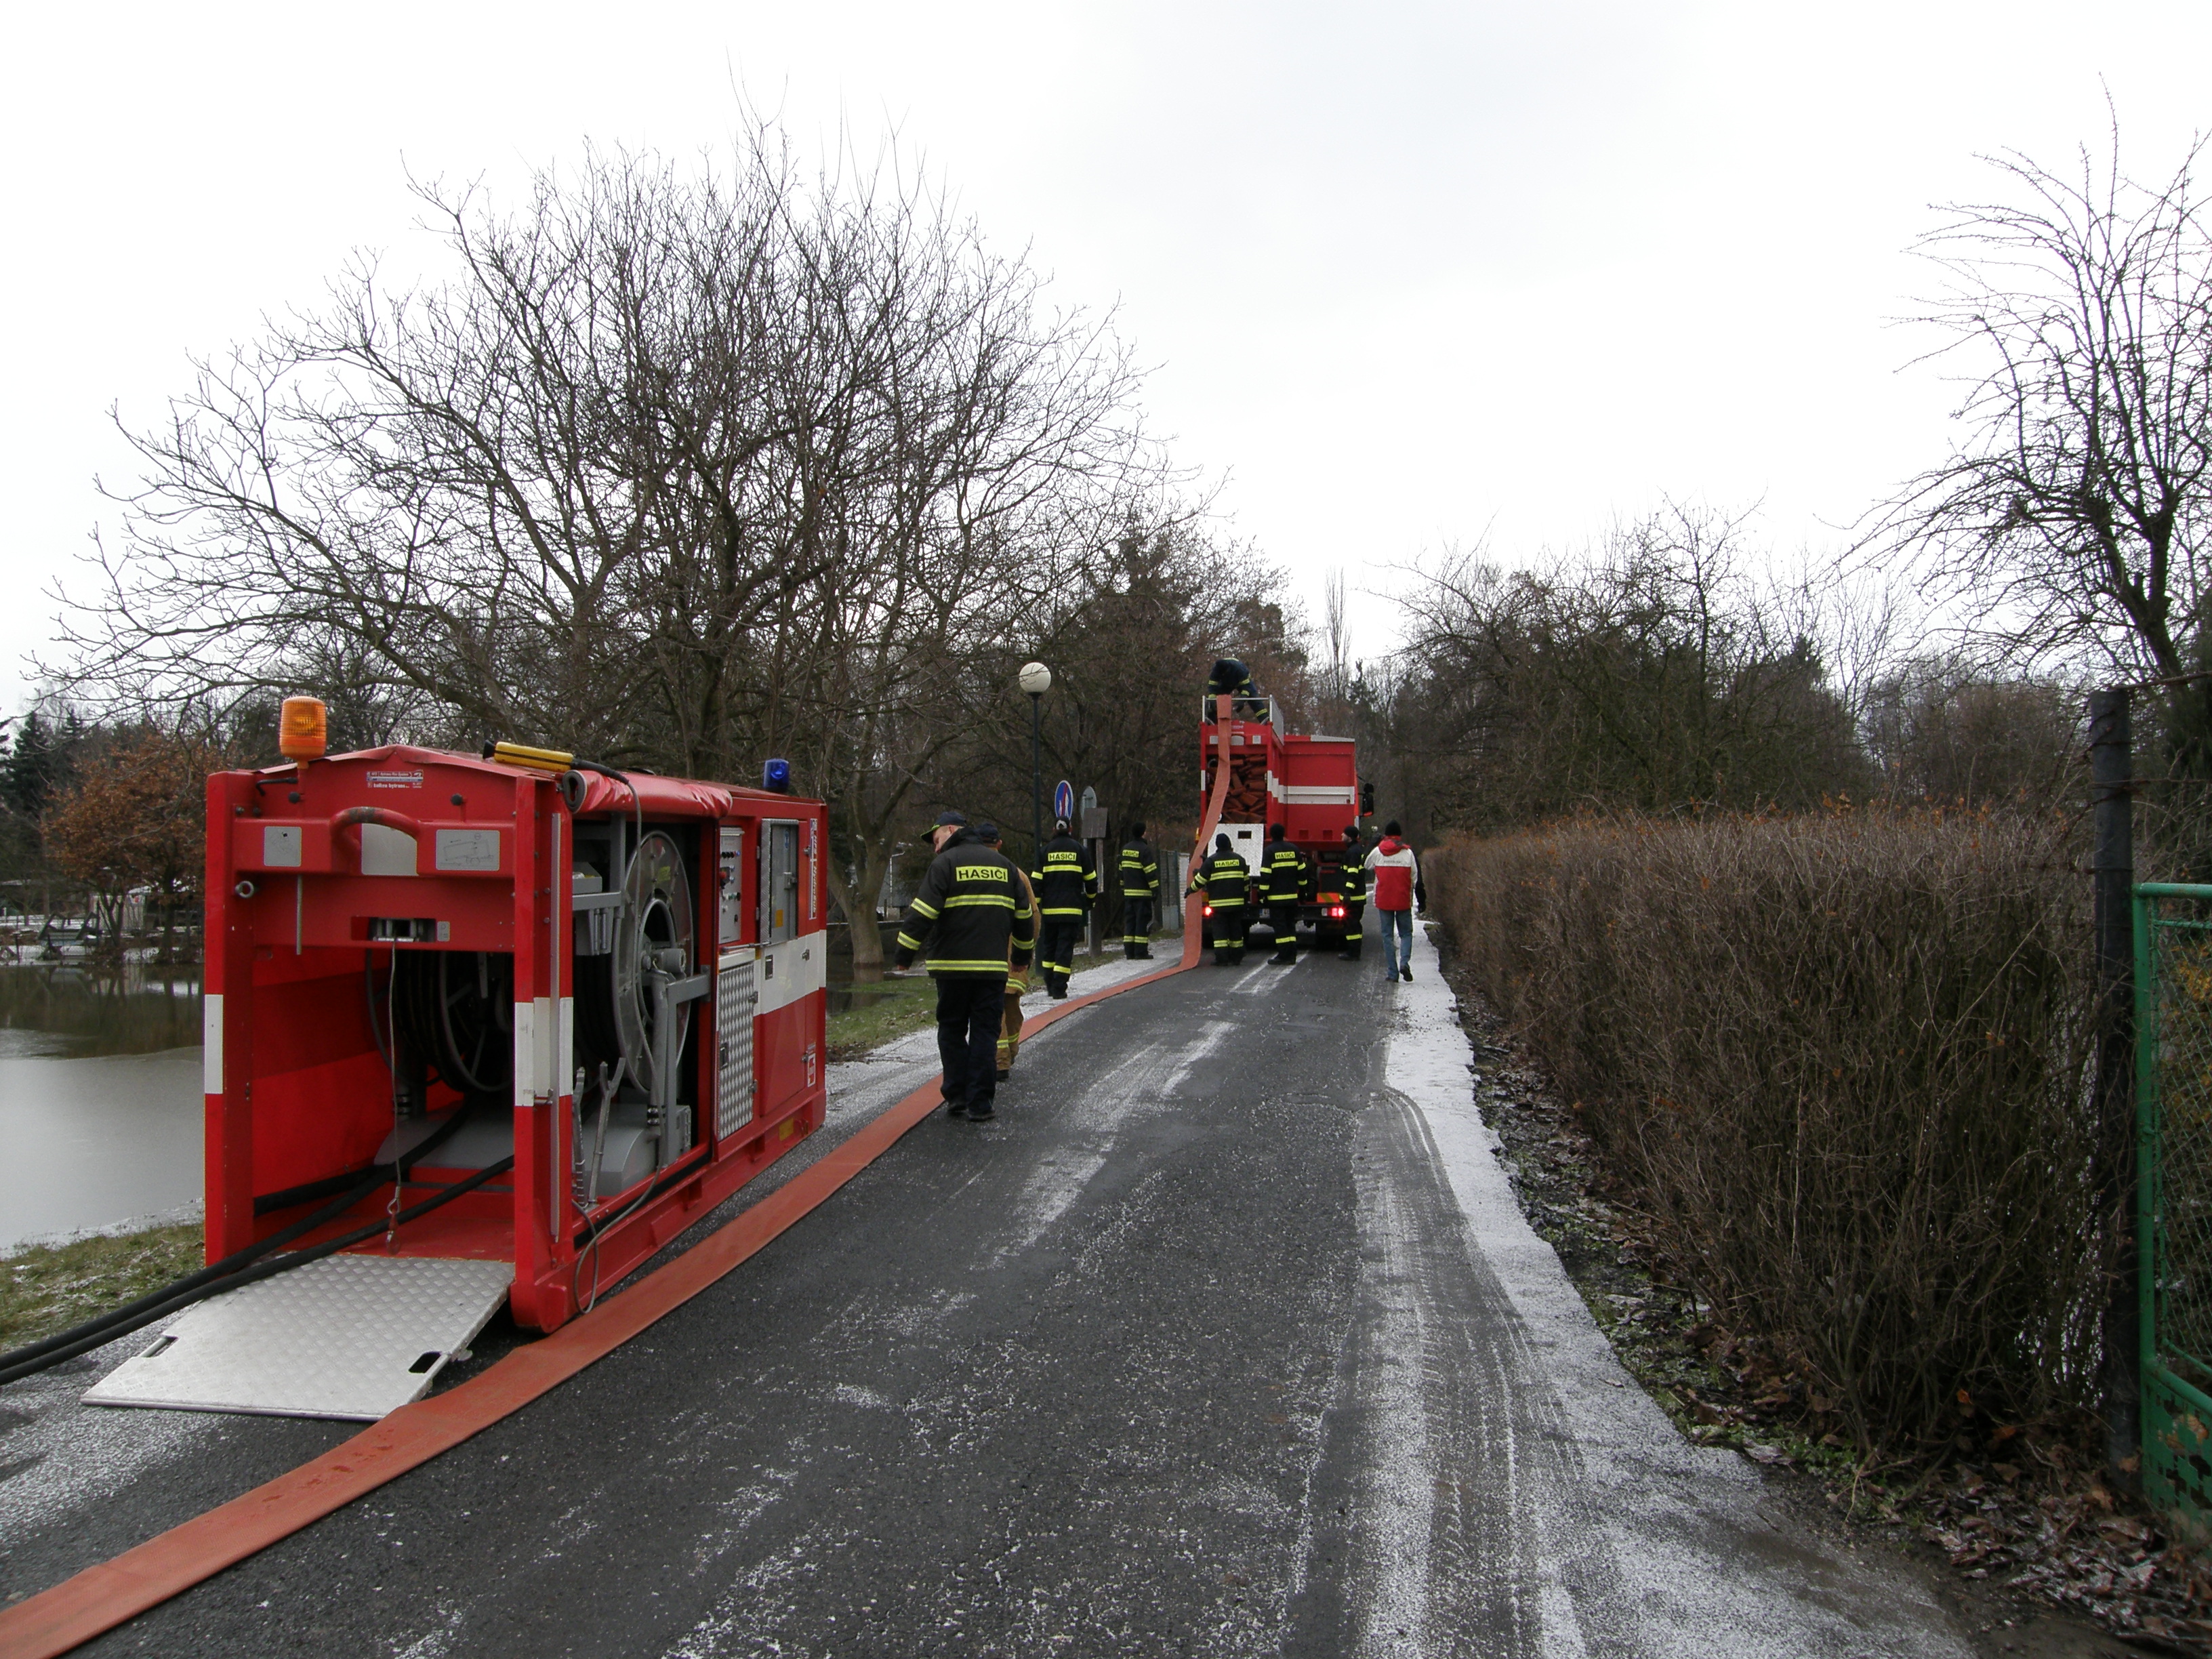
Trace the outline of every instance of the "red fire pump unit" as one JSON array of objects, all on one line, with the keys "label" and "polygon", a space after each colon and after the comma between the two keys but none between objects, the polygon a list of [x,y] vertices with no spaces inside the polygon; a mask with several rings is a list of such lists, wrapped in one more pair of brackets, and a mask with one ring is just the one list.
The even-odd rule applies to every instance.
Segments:
[{"label": "red fire pump unit", "polygon": [[209,780],[205,1044],[207,1255],[212,1262],[281,1229],[382,1165],[405,1167],[301,1246],[399,1211],[513,1157],[511,1170],[356,1249],[362,1253],[511,1262],[510,1309],[519,1324],[550,1332],[823,1121],[826,941],[825,820],[821,803],[750,787],[572,767],[565,757],[502,745],[490,759],[400,744]]}]

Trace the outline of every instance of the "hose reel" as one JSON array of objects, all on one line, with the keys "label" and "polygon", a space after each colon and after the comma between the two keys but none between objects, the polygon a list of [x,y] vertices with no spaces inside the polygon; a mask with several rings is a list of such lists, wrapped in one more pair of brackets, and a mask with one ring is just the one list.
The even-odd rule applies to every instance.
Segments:
[{"label": "hose reel", "polygon": [[466,1097],[507,1096],[513,1074],[513,959],[503,953],[440,951],[398,954],[392,970],[398,978],[391,995],[403,1054],[433,1066],[437,1075]]},{"label": "hose reel", "polygon": [[629,860],[623,888],[624,902],[617,917],[609,982],[617,1052],[640,1090],[655,1104],[673,1103],[676,1066],[689,1031],[692,1002],[671,998],[670,988],[690,973],[696,940],[693,899],[685,865],[676,841],[663,830],[647,832]]}]

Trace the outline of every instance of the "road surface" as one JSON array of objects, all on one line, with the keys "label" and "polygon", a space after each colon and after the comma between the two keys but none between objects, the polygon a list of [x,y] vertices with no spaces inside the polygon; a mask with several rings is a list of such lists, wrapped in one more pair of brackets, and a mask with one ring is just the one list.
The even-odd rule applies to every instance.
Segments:
[{"label": "road surface", "polygon": [[[1969,1651],[1917,1575],[1878,1554],[1857,1559],[1802,1533],[1735,1453],[1687,1445],[1618,1366],[1549,1249],[1524,1225],[1470,1101],[1468,1048],[1425,940],[1409,984],[1329,956],[1182,975],[1080,1011],[1028,1044],[993,1125],[930,1120],[775,1244],[611,1358],[456,1450],[81,1650],[90,1654],[479,1656],[1219,1655],[1944,1656]],[[0,1395],[0,1595],[33,1591],[335,1444],[343,1425],[82,1408],[73,1401],[117,1351]],[[830,1142],[933,1071],[927,1035],[834,1073]]]}]

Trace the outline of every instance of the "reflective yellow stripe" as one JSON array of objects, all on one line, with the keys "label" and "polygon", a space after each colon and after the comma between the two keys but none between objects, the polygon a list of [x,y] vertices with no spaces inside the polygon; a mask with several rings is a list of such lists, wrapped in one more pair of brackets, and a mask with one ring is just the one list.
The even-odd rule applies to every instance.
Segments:
[{"label": "reflective yellow stripe", "polygon": [[978,894],[975,895],[957,895],[948,897],[945,902],[946,908],[979,906],[1003,908],[1011,910],[1018,908],[1016,902],[1011,895],[997,894]]},{"label": "reflective yellow stripe", "polygon": [[928,963],[929,971],[972,971],[1005,975],[1007,964],[1002,960],[969,960],[933,958]]},{"label": "reflective yellow stripe", "polygon": [[919,951],[921,947],[921,942],[902,931],[896,937],[896,943],[898,948],[910,951]]},{"label": "reflective yellow stripe", "polygon": [[927,920],[936,920],[939,914],[939,910],[926,901],[917,897],[912,901],[911,907],[914,913]]}]

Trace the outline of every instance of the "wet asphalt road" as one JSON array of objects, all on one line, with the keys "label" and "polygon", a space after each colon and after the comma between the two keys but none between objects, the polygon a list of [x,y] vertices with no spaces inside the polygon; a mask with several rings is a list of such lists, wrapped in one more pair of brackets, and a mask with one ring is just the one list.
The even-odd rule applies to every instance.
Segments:
[{"label": "wet asphalt road", "polygon": [[[1386,985],[1374,960],[1200,969],[1082,1010],[1028,1046],[991,1126],[929,1121],[759,1256],[567,1385],[450,1454],[81,1650],[101,1655],[801,1655],[1949,1653],[1961,1651],[1918,1586],[1799,1540],[1760,1506],[1759,1478],[1731,1455],[1687,1448],[1619,1375],[1546,1248],[1519,1227],[1467,1100],[1467,1055],[1424,942],[1414,987]],[[46,1502],[0,1547],[6,1590],[38,1588],[334,1444],[344,1425],[65,1408],[137,1468],[89,1483],[78,1502]],[[11,1435],[0,1422],[0,1526],[6,1522]]]}]

